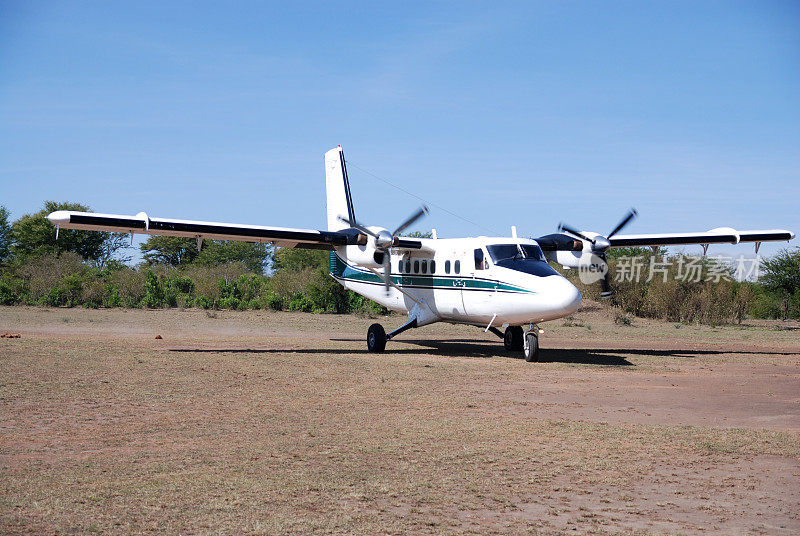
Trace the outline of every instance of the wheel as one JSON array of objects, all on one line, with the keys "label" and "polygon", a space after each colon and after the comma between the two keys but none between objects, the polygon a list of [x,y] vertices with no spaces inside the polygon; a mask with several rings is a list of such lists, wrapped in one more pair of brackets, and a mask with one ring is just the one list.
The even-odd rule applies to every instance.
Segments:
[{"label": "wheel", "polygon": [[523,349],[523,329],[519,326],[510,326],[506,328],[504,336],[504,346],[507,351],[518,351]]},{"label": "wheel", "polygon": [[375,323],[369,327],[367,336],[368,350],[376,353],[384,351],[386,343],[386,334],[382,325]]},{"label": "wheel", "polygon": [[525,360],[529,362],[539,361],[539,352],[538,337],[535,333],[530,333],[525,337],[524,354]]}]

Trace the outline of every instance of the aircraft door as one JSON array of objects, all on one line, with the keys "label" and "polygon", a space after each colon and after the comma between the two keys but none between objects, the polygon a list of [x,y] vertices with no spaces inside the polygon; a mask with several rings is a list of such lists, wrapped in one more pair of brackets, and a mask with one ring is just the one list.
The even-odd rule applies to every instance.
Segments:
[{"label": "aircraft door", "polygon": [[490,318],[497,311],[493,311],[496,291],[496,286],[491,275],[491,266],[487,255],[482,246],[474,249],[467,263],[470,267],[469,282],[462,290],[462,298],[464,302],[465,310],[468,315],[481,318],[486,317]]},{"label": "aircraft door", "polygon": [[436,307],[442,317],[460,320],[464,318],[465,312],[462,294],[462,289],[465,283],[463,271],[465,252],[455,252],[440,256],[436,260],[436,268],[434,292]]}]

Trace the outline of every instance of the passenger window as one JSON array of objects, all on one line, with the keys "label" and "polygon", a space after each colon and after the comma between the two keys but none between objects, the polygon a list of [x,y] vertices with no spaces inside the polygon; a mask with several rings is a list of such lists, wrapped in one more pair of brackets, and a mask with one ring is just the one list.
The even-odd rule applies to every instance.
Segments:
[{"label": "passenger window", "polygon": [[435,261],[433,260],[431,260],[430,265],[430,273],[433,274],[435,273]]},{"label": "passenger window", "polygon": [[398,263],[398,273],[402,273],[403,269],[403,262],[401,259]]},{"label": "passenger window", "polygon": [[445,263],[445,273],[448,274],[450,273],[450,260],[446,260]]},{"label": "passenger window", "polygon": [[405,272],[408,273],[411,271],[411,262],[410,260],[406,260],[405,263]]},{"label": "passenger window", "polygon": [[483,252],[484,251],[480,248],[474,250],[475,270],[482,270],[488,268],[488,263],[485,261]]},{"label": "passenger window", "polygon": [[428,273],[427,272],[427,260],[422,260],[421,263],[421,272],[424,274]]},{"label": "passenger window", "polygon": [[420,261],[416,260],[414,262],[414,273],[419,273],[419,262]]},{"label": "passenger window", "polygon": [[460,260],[456,260],[454,264],[454,272],[457,274],[461,273],[460,272]]}]

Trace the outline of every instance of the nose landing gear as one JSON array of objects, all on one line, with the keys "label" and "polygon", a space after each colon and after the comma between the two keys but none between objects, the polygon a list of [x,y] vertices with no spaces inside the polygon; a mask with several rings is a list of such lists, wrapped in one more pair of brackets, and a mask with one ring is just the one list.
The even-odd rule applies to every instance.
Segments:
[{"label": "nose landing gear", "polygon": [[538,328],[532,324],[531,324],[524,334],[524,344],[523,351],[524,357],[527,362],[532,362],[539,361],[540,356],[538,338]]}]

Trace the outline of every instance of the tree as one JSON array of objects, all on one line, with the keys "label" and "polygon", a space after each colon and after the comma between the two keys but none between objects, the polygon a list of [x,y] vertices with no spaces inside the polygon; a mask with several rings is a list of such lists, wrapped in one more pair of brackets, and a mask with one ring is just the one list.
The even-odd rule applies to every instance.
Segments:
[{"label": "tree", "polygon": [[[767,290],[774,294],[783,302],[784,320],[788,319],[789,315],[790,302],[795,301],[800,294],[800,247],[793,250],[785,249],[773,257],[762,261],[763,274],[759,278],[759,283],[763,284]],[[794,312],[800,315],[800,310]]]},{"label": "tree", "polygon": [[[609,248],[607,251],[606,256],[608,260],[614,260],[622,258],[647,257],[649,258],[654,253],[650,247],[622,247],[620,248]],[[658,247],[655,256],[658,257],[664,257],[667,253],[667,248],[663,247]]]},{"label": "tree", "polygon": [[183,266],[194,263],[206,266],[218,266],[238,262],[242,263],[251,271],[259,274],[263,274],[265,262],[271,257],[271,248],[268,244],[233,241],[213,240],[204,240],[198,253],[196,239],[190,238],[163,236],[153,236],[139,246],[148,265],[161,264],[175,266]]},{"label": "tree", "polygon": [[198,255],[196,240],[189,238],[165,236],[153,236],[139,246],[148,265],[161,264],[175,266],[191,263]]},{"label": "tree", "polygon": [[132,256],[124,252],[131,248],[129,235],[124,233],[109,233],[109,237],[104,242],[101,247],[101,252],[100,256],[96,261],[97,266],[102,269],[112,260],[122,264],[128,263],[132,258]]},{"label": "tree", "polygon": [[297,248],[280,248],[275,253],[274,268],[275,272],[270,281],[270,290],[288,303],[289,310],[306,310],[320,312],[343,313],[351,309],[351,292],[346,290],[329,275],[329,251]]},{"label": "tree", "polygon": [[329,261],[329,251],[298,248],[279,248],[274,255],[274,264],[273,268],[277,272],[284,270],[294,272],[299,272],[308,269],[320,269],[327,273]]},{"label": "tree", "polygon": [[265,264],[272,254],[271,248],[268,244],[233,241],[210,240],[205,242],[195,262],[202,265],[214,266],[237,262],[241,262],[251,271],[258,274],[264,274]]},{"label": "tree", "polygon": [[4,206],[0,206],[0,264],[3,264],[8,258],[10,254],[12,231],[10,224],[8,222],[8,212]]},{"label": "tree", "polygon": [[105,232],[70,230],[61,229],[56,240],[56,230],[46,217],[50,212],[61,210],[83,211],[87,212],[92,211],[87,207],[78,203],[46,201],[43,210],[33,214],[26,214],[12,224],[13,243],[11,247],[11,254],[22,259],[39,256],[46,254],[59,254],[66,251],[71,251],[76,253],[86,260],[98,261],[104,254],[103,246],[112,234]]},{"label": "tree", "polygon": [[406,236],[412,238],[432,238],[432,231],[414,231],[407,234],[401,236]]}]

